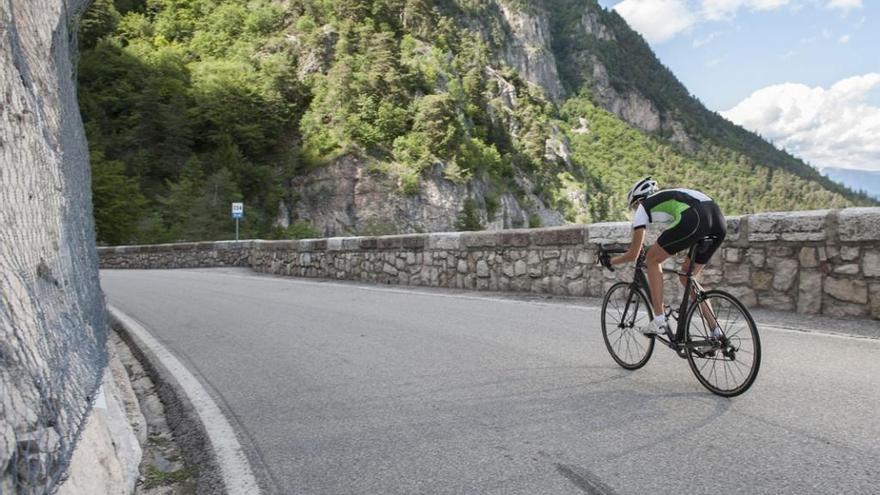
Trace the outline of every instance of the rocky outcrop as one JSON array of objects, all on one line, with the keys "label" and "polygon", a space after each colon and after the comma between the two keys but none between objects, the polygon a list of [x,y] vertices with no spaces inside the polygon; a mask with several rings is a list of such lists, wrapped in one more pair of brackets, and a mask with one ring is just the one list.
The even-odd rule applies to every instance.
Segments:
[{"label": "rocky outcrop", "polygon": [[[496,195],[485,181],[477,179],[465,184],[446,179],[443,174],[444,165],[440,162],[420,175],[420,185],[415,193],[409,194],[403,192],[393,176],[377,170],[371,170],[369,160],[350,153],[341,157],[330,164],[298,177],[291,187],[298,199],[290,209],[291,220],[307,220],[325,236],[351,235],[359,233],[382,234],[454,230],[456,222],[467,200],[475,201],[482,226],[500,229],[528,226],[530,213],[541,218],[542,225],[559,225],[565,222],[559,213],[546,206],[540,198],[531,193],[533,187],[526,178],[519,178],[526,197],[531,204],[528,212],[514,195],[508,192]],[[494,210],[490,218],[486,210]],[[492,209],[486,206],[494,202]]]},{"label": "rocky outcrop", "polygon": [[584,33],[593,36],[602,41],[616,41],[616,38],[611,30],[601,22],[601,19],[597,12],[592,11],[586,6],[581,16],[580,22],[580,26]]},{"label": "rocky outcrop", "polygon": [[518,6],[510,5],[507,0],[498,0],[497,3],[508,31],[508,36],[502,48],[502,55],[505,62],[516,70],[526,80],[541,87],[549,98],[557,101],[563,97],[563,91],[551,45],[552,40],[548,16],[540,11],[540,7],[532,6],[535,11]]},{"label": "rocky outcrop", "polygon": [[661,117],[660,112],[652,102],[636,91],[629,91],[621,94],[612,86],[607,70],[597,57],[592,57],[592,85],[597,102],[605,108],[633,126],[647,132],[658,132],[661,128]]},{"label": "rocky outcrop", "polygon": [[87,417],[106,362],[104,305],[99,286],[91,201],[88,153],[76,99],[71,58],[76,45],[70,28],[89,0],[7,0],[0,3],[0,193],[3,203],[0,213],[0,337],[0,493],[50,493],[63,476],[73,447]]},{"label": "rocky outcrop", "polygon": [[[557,67],[559,61],[553,51],[553,33],[549,24],[550,15],[541,2],[535,2],[527,7],[498,0],[497,4],[509,33],[502,48],[503,61],[517,70],[522,77],[531,83],[541,87],[552,100],[559,101],[566,96]],[[695,152],[696,144],[686,133],[683,125],[658,107],[634,86],[622,90],[612,84],[607,68],[593,52],[585,51],[581,57],[587,62],[583,68],[588,75],[587,82],[598,104],[629,124],[643,131],[654,133],[663,131],[669,134],[671,142],[676,143],[686,152]],[[585,2],[579,5],[580,15],[576,37],[592,37],[601,42],[618,42],[613,30],[604,24],[597,3]],[[581,88],[569,88],[576,91]]]}]

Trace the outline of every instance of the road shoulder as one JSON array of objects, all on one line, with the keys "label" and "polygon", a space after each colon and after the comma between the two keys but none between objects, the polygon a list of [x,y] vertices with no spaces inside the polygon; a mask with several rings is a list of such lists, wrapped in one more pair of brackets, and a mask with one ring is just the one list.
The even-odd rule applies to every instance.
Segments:
[{"label": "road shoulder", "polygon": [[187,464],[198,467],[198,493],[259,494],[260,489],[243,449],[239,443],[232,427],[212,398],[188,369],[141,324],[116,308],[109,306],[109,312],[115,328],[155,384],[157,394],[165,407],[168,424],[182,450]]}]

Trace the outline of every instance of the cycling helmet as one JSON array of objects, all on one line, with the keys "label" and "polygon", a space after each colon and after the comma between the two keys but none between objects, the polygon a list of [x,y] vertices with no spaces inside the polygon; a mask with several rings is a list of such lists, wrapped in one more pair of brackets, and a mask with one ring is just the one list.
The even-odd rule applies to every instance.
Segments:
[{"label": "cycling helmet", "polygon": [[656,192],[658,188],[657,182],[653,180],[650,176],[648,176],[636,182],[634,186],[629,190],[627,198],[629,207],[632,208],[636,202],[645,198]]}]

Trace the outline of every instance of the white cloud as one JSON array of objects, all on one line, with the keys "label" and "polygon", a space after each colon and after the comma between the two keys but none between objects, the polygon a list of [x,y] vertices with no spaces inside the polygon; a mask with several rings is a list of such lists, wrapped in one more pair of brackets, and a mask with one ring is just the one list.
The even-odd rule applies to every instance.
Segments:
[{"label": "white cloud", "polygon": [[716,32],[713,32],[703,37],[698,38],[694,38],[692,42],[692,46],[697,49],[702,47],[712,42],[720,33]]},{"label": "white cloud", "polygon": [[746,8],[750,10],[774,10],[783,7],[792,3],[792,0],[702,0],[702,14],[705,19],[717,21],[722,20],[730,20],[734,18],[738,10],[742,8]]},{"label": "white cloud", "polygon": [[[732,21],[741,10],[758,11],[770,11],[787,7],[793,10],[799,10],[806,5],[824,6],[830,9],[840,9],[846,14],[851,10],[863,8],[863,0],[623,0],[613,7],[632,27],[638,31],[651,43],[662,43],[689,29],[696,24],[707,22]],[[712,40],[712,34],[705,39],[693,39],[694,48],[699,48]]]},{"label": "white cloud", "polygon": [[855,9],[859,9],[863,7],[862,0],[830,0],[827,4],[827,8],[846,10]]},{"label": "white cloud", "polygon": [[625,0],[613,7],[631,26],[639,32],[651,43],[661,43],[689,28],[699,20],[689,9],[685,0]]},{"label": "white cloud", "polygon": [[[689,29],[695,24],[710,21],[733,20],[740,9],[746,9],[754,11],[778,9],[787,5],[797,6],[797,2],[807,0],[624,0],[613,7],[631,26],[639,32],[651,43],[662,43]],[[714,33],[705,38],[693,41],[695,49],[713,40]]]},{"label": "white cloud", "polygon": [[850,40],[850,36],[849,34],[845,34],[841,36],[838,38],[839,43],[844,44],[848,43]]},{"label": "white cloud", "polygon": [[766,87],[755,92],[733,108],[721,114],[728,119],[758,133],[796,155],[819,167],[838,167],[880,171],[880,107],[866,102],[869,94],[880,89],[880,73],[870,73],[838,81],[829,88],[817,87],[812,88],[802,84],[787,83]]}]

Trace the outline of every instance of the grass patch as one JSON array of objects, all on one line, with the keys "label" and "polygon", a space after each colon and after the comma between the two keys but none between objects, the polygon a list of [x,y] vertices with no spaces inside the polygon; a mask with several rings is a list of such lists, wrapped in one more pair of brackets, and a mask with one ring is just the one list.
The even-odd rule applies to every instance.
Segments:
[{"label": "grass patch", "polygon": [[170,472],[164,472],[160,471],[153,466],[147,466],[143,484],[144,488],[150,489],[162,486],[166,486],[184,482],[193,476],[194,472],[190,468],[186,467]]}]

